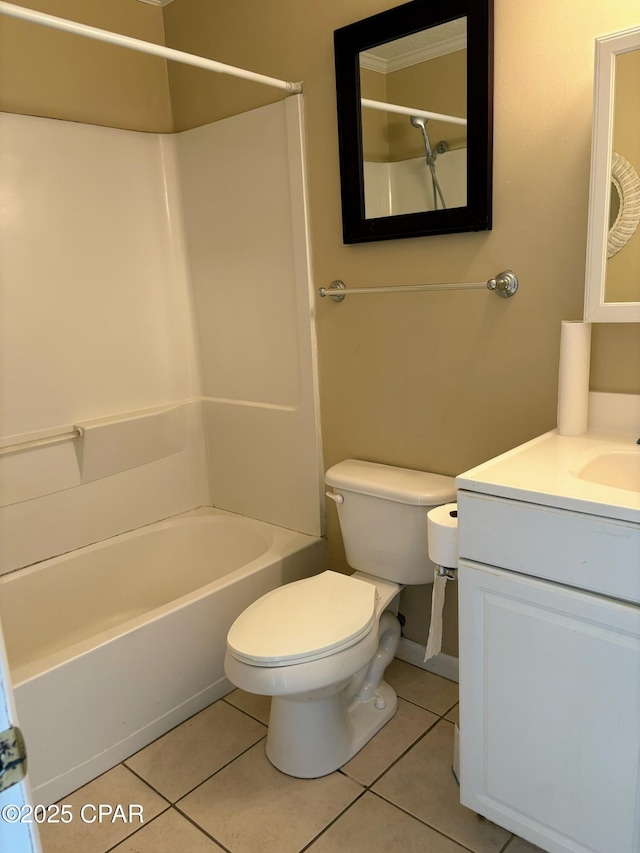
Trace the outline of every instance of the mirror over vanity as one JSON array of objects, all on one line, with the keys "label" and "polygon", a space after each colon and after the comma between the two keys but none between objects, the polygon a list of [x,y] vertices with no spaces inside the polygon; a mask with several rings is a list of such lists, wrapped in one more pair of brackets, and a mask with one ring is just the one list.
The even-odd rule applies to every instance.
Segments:
[{"label": "mirror over vanity", "polygon": [[585,300],[585,320],[593,322],[640,322],[640,109],[638,97],[640,90],[640,26],[596,39],[593,131]]},{"label": "mirror over vanity", "polygon": [[493,0],[447,0],[437,3],[415,0],[338,30],[334,33],[343,230],[345,244],[423,235],[491,229],[492,175],[492,68]]}]

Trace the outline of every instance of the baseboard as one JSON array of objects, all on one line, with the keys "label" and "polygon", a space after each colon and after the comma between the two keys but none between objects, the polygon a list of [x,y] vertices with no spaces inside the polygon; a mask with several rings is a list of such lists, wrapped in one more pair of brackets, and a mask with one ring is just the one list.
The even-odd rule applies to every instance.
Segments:
[{"label": "baseboard", "polygon": [[416,642],[406,638],[401,638],[396,653],[397,658],[425,670],[441,676],[455,682],[459,682],[459,662],[457,657],[441,653],[432,658],[427,662],[424,661],[425,648]]}]

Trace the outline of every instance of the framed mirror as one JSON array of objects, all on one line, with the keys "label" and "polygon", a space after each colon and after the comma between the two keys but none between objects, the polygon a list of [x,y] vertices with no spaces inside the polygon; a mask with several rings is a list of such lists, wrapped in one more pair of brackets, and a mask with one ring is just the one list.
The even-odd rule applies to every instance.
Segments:
[{"label": "framed mirror", "polygon": [[340,29],[334,32],[343,231],[344,243],[352,243],[457,232],[490,230],[492,207],[493,0],[415,0]]},{"label": "framed mirror", "polygon": [[640,322],[640,107],[638,99],[640,88],[640,26],[596,39],[593,130],[584,318],[592,322]]}]

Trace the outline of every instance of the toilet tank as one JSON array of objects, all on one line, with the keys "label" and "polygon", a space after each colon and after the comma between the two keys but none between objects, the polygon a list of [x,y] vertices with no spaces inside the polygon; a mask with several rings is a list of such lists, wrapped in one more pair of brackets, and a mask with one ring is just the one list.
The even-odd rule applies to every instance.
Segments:
[{"label": "toilet tank", "polygon": [[451,477],[348,458],[326,471],[325,481],[340,498],[337,505],[348,565],[355,569],[377,577],[405,585],[424,584],[433,581],[433,564],[428,560],[427,539],[427,512],[435,506],[454,501],[456,497],[455,479]]}]

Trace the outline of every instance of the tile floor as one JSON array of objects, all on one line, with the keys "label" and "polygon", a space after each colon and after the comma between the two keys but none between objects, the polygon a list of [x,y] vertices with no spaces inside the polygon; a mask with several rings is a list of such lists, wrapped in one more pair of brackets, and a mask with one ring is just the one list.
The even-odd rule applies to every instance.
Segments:
[{"label": "tile floor", "polygon": [[[235,690],[60,802],[70,804],[75,818],[70,823],[43,825],[41,835],[44,853],[215,853],[222,850],[232,853],[390,853],[543,853],[537,848],[459,805],[457,784],[451,770],[454,723],[457,719],[457,684],[396,659],[387,670],[387,679],[400,697],[397,715],[343,769],[314,781],[295,779],[278,772],[267,760],[264,751],[269,699]],[[142,805],[144,822],[85,823],[77,818],[82,804]]]}]

